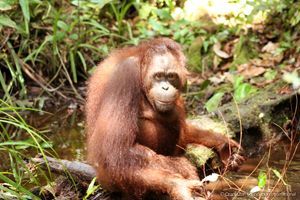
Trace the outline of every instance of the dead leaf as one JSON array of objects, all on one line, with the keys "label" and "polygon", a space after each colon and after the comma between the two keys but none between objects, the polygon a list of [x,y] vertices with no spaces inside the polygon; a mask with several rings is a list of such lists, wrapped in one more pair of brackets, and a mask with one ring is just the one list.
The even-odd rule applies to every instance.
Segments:
[{"label": "dead leaf", "polygon": [[231,83],[235,82],[234,81],[234,75],[233,74],[229,72],[225,72],[224,75],[226,80],[227,80]]},{"label": "dead leaf", "polygon": [[225,52],[221,50],[221,44],[218,42],[213,45],[213,50],[217,56],[222,57],[220,58],[225,58],[225,59],[230,57],[230,55]]},{"label": "dead leaf", "polygon": [[231,56],[232,56],[233,52],[232,54],[235,45],[238,41],[238,39],[233,39],[235,40],[232,40],[228,42],[224,45],[223,50]]},{"label": "dead leaf", "polygon": [[282,72],[293,72],[291,71],[295,70],[295,66],[291,64],[284,64],[284,69],[283,67],[284,71]]},{"label": "dead leaf", "polygon": [[222,60],[220,57],[216,56],[214,56],[213,61],[213,68],[214,70],[217,69],[217,68],[221,62]]},{"label": "dead leaf", "polygon": [[271,83],[275,81],[275,79],[271,80],[266,80],[262,82],[260,82],[250,83],[256,86],[261,88],[266,86]]},{"label": "dead leaf", "polygon": [[[275,63],[274,65],[274,62],[265,57],[266,54],[262,54],[260,55],[264,58],[262,59],[254,59],[250,61],[253,65],[260,67],[274,67]],[[269,53],[268,55],[270,55]]]},{"label": "dead leaf", "polygon": [[238,66],[238,72],[246,78],[250,78],[261,75],[262,74],[266,71],[266,69],[262,67],[258,67],[254,65],[247,63],[245,64],[241,64],[243,65]]},{"label": "dead leaf", "polygon": [[278,92],[280,94],[291,94],[293,91],[290,86],[283,86],[285,87],[280,88]]},{"label": "dead leaf", "polygon": [[274,54],[273,59],[276,63],[279,63],[283,60],[284,56],[282,52],[281,54],[275,55]]},{"label": "dead leaf", "polygon": [[225,75],[217,74],[216,76],[212,76],[209,78],[209,82],[210,80],[213,84],[217,85],[225,81],[226,76]]},{"label": "dead leaf", "polygon": [[295,66],[296,68],[300,67],[300,56],[298,56],[296,60]]},{"label": "dead leaf", "polygon": [[252,26],[253,30],[259,32],[259,33],[263,33],[265,29],[265,25],[262,23],[254,23]]},{"label": "dead leaf", "polygon": [[269,41],[262,49],[262,52],[265,52],[270,53],[274,55],[276,53],[276,49],[279,47],[279,43],[274,43]]},{"label": "dead leaf", "polygon": [[187,79],[188,77],[188,82],[191,84],[200,84],[204,81],[203,77],[200,76],[202,75],[195,73],[192,72],[188,74]]},{"label": "dead leaf", "polygon": [[221,65],[221,70],[225,71],[229,69],[232,65],[232,64],[233,63],[229,62],[227,63],[222,66]]},{"label": "dead leaf", "polygon": [[275,65],[275,59],[274,61],[275,56],[272,56],[274,55],[267,53],[263,53],[265,54],[260,54],[260,57],[263,59],[255,59],[251,60],[251,63],[257,66],[266,67],[274,67]]}]

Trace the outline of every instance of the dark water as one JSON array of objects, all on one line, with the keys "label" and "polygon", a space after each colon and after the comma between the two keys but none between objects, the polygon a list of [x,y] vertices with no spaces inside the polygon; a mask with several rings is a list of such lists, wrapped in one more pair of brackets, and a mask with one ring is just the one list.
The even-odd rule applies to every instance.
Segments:
[{"label": "dark water", "polygon": [[[269,146],[264,153],[253,158],[248,158],[246,162],[243,164],[238,172],[230,172],[229,175],[234,178],[238,178],[250,176],[256,178],[258,177],[260,171],[266,172],[267,176],[267,184],[265,185],[265,189],[262,193],[267,196],[267,199],[300,199],[300,149],[297,145],[297,143],[292,144],[294,148],[291,149],[291,145],[289,141],[284,140],[277,143]],[[283,181],[279,179],[276,175],[274,171],[277,171],[282,174]],[[259,197],[263,200],[262,196]]]},{"label": "dark water", "polygon": [[[39,127],[39,131],[45,129],[50,131],[47,135],[49,141],[53,144],[53,147],[60,159],[84,161],[86,153],[85,152],[85,141],[84,124],[84,120],[83,111],[78,108],[74,109],[70,109],[66,108],[67,109],[62,109],[50,115],[45,114],[44,116],[31,115],[28,119],[30,124],[35,124],[34,128],[35,127]],[[42,123],[37,119],[44,119],[46,115],[49,119]]]},{"label": "dark water", "polygon": [[[281,141],[271,145],[265,149],[265,152],[252,158],[250,158],[243,164],[238,172],[230,172],[226,174],[226,177],[234,179],[242,179],[249,176],[255,178],[257,178],[260,171],[264,171],[268,177],[268,182],[266,186],[272,189],[277,182],[277,188],[277,189],[273,191],[273,195],[276,194],[280,196],[271,198],[276,199],[289,199],[285,193],[290,191],[291,199],[300,199],[300,148],[297,148],[294,142],[294,149],[290,149],[291,145],[289,141],[285,140],[286,141]],[[79,160],[81,161],[85,159],[85,148],[84,126],[82,114],[79,111],[71,114],[68,118],[64,118],[64,123],[60,122],[54,121],[56,131],[52,132],[49,138],[53,142],[55,150],[56,150],[61,159],[75,160]],[[285,171],[283,176],[284,182],[288,185],[284,185],[282,181],[277,181],[278,179],[273,170],[280,172]],[[251,188],[246,188],[245,191],[249,192]],[[294,157],[289,162],[288,157]],[[246,199],[244,196],[237,199]]]},{"label": "dark water", "polygon": [[[291,150],[289,149],[291,145],[288,141],[283,141],[275,144],[270,145],[270,149],[266,149],[265,153],[249,159],[243,165],[238,172],[230,172],[226,174],[226,177],[233,179],[242,179],[249,176],[254,178],[258,178],[259,171],[264,170],[268,176],[268,181],[273,181],[272,184],[268,185],[271,189],[278,179],[272,170],[276,170],[279,172],[286,170],[283,177],[284,181],[287,185],[284,185],[283,181],[279,181],[280,189],[274,192],[284,192],[289,191],[293,196],[289,198],[282,193],[284,197],[271,197],[274,199],[300,199],[300,148],[293,148],[297,149],[293,156],[290,155]],[[55,150],[61,159],[84,161],[85,159],[85,144],[84,123],[84,119],[82,110],[74,109],[63,109],[50,115],[46,114],[42,115],[38,114],[32,114],[27,116],[27,121],[32,125],[40,130],[49,130],[44,133],[52,143]],[[249,199],[244,196],[240,197],[235,199]],[[286,158],[293,157],[293,159],[289,162]],[[247,188],[244,190],[249,192],[251,188]],[[228,200],[233,197],[227,196]],[[4,159],[2,163],[6,163]],[[34,151],[31,156],[34,156]]]},{"label": "dark water", "polygon": [[79,123],[71,126],[65,127],[62,128],[58,130],[50,136],[50,139],[53,143],[55,151],[56,151],[60,158],[70,160],[74,160],[81,161],[85,160],[85,139],[84,132],[83,123]]}]

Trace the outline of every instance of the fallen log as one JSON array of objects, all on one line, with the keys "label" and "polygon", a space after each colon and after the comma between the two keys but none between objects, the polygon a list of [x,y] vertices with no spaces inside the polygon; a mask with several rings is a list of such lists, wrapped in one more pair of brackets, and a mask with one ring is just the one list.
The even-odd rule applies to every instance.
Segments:
[{"label": "fallen log", "polygon": [[46,169],[48,164],[51,171],[55,173],[60,174],[70,173],[72,176],[84,181],[90,182],[96,175],[96,172],[92,166],[88,164],[82,162],[76,161],[62,160],[51,157],[46,156],[45,159],[39,155],[36,157],[31,159],[32,162],[41,166]]}]

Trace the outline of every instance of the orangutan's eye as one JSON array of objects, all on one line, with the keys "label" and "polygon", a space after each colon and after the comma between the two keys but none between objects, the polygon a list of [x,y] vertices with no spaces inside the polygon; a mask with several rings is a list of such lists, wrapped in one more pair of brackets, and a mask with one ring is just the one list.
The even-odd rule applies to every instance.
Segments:
[{"label": "orangutan's eye", "polygon": [[169,81],[173,81],[177,79],[178,79],[178,75],[175,73],[168,73],[167,78]]},{"label": "orangutan's eye", "polygon": [[155,73],[154,75],[154,79],[160,81],[158,80],[162,80],[164,77],[165,76],[164,73],[160,72],[159,73]]}]

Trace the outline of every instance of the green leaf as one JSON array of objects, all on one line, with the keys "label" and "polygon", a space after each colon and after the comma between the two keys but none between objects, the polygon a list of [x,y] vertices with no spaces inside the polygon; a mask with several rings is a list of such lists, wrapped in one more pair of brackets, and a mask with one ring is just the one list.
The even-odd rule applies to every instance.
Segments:
[{"label": "green leaf", "polygon": [[162,20],[171,20],[172,18],[172,17],[169,12],[167,8],[163,9],[155,9],[154,11],[158,17]]},{"label": "green leaf", "polygon": [[[6,80],[5,80],[4,76],[0,70],[0,84],[2,88],[1,88],[4,92],[5,95],[1,98],[4,100],[6,100],[10,103],[12,103],[11,94],[10,96],[9,90],[10,92],[10,87],[6,84]],[[0,144],[1,146],[1,142]]]},{"label": "green leaf", "polygon": [[204,107],[206,108],[208,112],[210,112],[215,111],[218,107],[221,101],[224,94],[224,92],[218,92],[215,94],[206,102]]},{"label": "green leaf", "polygon": [[152,19],[151,20],[150,18],[149,23],[152,27],[153,29],[160,32],[164,30],[164,29],[163,25],[159,22]]},{"label": "green leaf", "polygon": [[16,29],[18,29],[18,27],[16,23],[7,16],[3,15],[0,15],[0,25],[6,26],[9,27]]},{"label": "green leaf", "polygon": [[137,10],[139,10],[139,17],[142,19],[147,19],[149,16],[152,10],[156,8],[155,7],[147,3],[143,3],[141,8]]},{"label": "green leaf", "polygon": [[96,178],[97,177],[93,178],[93,179],[89,185],[87,190],[86,193],[86,197],[85,195],[84,200],[88,199],[88,197],[94,193],[100,186],[98,185],[95,186]]},{"label": "green leaf", "polygon": [[262,188],[266,185],[267,177],[266,173],[264,171],[260,171],[258,177],[258,184],[259,188]]},{"label": "green leaf", "polygon": [[55,35],[55,40],[57,41],[61,41],[65,39],[66,35],[66,33],[62,31],[57,31]]},{"label": "green leaf", "polygon": [[26,62],[29,60],[33,61],[34,63],[35,61],[36,60],[38,56],[42,51],[46,45],[46,44],[51,42],[53,41],[53,37],[52,35],[48,35],[40,46],[36,49],[24,59],[24,62]]},{"label": "green leaf", "polygon": [[15,148],[20,149],[24,149],[30,147],[35,147],[37,146],[31,143],[33,142],[21,141],[8,141],[6,142],[2,142],[0,143],[0,147],[3,146],[18,146]]},{"label": "green leaf", "polygon": [[212,83],[208,80],[204,80],[202,84],[200,85],[199,89],[200,91],[205,89]]},{"label": "green leaf", "polygon": [[282,181],[285,186],[289,185],[284,181],[284,180],[281,174],[278,170],[274,169],[272,169],[273,172],[276,176],[277,177]]},{"label": "green leaf", "polygon": [[4,1],[0,1],[0,11],[7,11],[12,9],[12,4],[8,2]]},{"label": "green leaf", "polygon": [[79,37],[78,34],[74,33],[70,35],[69,38],[73,40],[78,40]]},{"label": "green leaf", "polygon": [[49,148],[53,148],[53,144],[49,142],[43,142],[41,145],[42,148],[44,149]]},{"label": "green leaf", "polygon": [[85,73],[87,70],[87,65],[85,60],[84,57],[80,51],[77,51],[77,54],[79,57],[83,66]]},{"label": "green leaf", "polygon": [[75,63],[75,59],[74,54],[71,50],[70,55],[71,70],[73,79],[73,80],[76,84],[77,82],[77,72]]},{"label": "green leaf", "polygon": [[234,93],[234,97],[238,102],[247,97],[251,94],[255,93],[257,90],[256,88],[251,85],[247,83],[244,83],[240,85],[235,89]]},{"label": "green leaf", "polygon": [[29,23],[30,20],[30,14],[29,5],[29,1],[27,0],[19,0],[19,3],[21,7],[23,14],[25,18]]},{"label": "green leaf", "polygon": [[91,4],[94,8],[96,3],[97,8],[101,9],[107,4],[113,1],[111,0],[91,0],[87,1],[79,0],[72,0],[71,3],[72,5],[81,7],[82,6]]},{"label": "green leaf", "polygon": [[100,30],[104,33],[109,34],[110,32],[108,29],[101,24],[94,20],[89,20],[91,21],[83,22],[84,24],[88,24],[95,27],[96,28]]},{"label": "green leaf", "polygon": [[264,78],[266,78],[266,80],[272,80],[276,77],[277,73],[277,71],[276,70],[268,69],[267,70],[264,74]]},{"label": "green leaf", "polygon": [[68,31],[69,27],[64,21],[59,20],[57,23],[57,26],[63,30],[66,31]]},{"label": "green leaf", "polygon": [[238,88],[243,82],[244,78],[241,76],[237,76],[235,77],[234,78],[234,84],[233,82],[234,89]]},{"label": "green leaf", "polygon": [[1,180],[7,184],[11,185],[12,186],[20,193],[27,194],[27,195],[36,199],[37,199],[39,198],[35,196],[35,195],[25,188],[20,184],[15,182],[11,179],[6,176],[4,172],[0,172],[0,180]]},{"label": "green leaf", "polygon": [[247,97],[251,94],[255,93],[258,90],[255,87],[248,83],[243,83],[244,78],[241,76],[237,76],[235,77],[234,78],[233,86],[234,88],[234,97],[237,102],[238,100],[238,102]]},{"label": "green leaf", "polygon": [[150,18],[149,23],[152,27],[153,29],[154,30],[163,35],[167,35],[170,34],[170,30],[166,29],[161,22],[151,19]]}]

